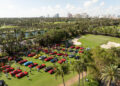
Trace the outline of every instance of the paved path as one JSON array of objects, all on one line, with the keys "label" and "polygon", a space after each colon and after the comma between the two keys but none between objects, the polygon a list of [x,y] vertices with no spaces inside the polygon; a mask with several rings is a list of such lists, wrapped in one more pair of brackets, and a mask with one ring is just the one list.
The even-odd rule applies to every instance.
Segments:
[{"label": "paved path", "polygon": [[[70,86],[75,83],[79,81],[78,80],[79,75],[76,75],[76,76],[70,79],[65,82],[66,86]],[[82,72],[80,75],[80,79],[82,79]],[[86,75],[84,71],[83,76],[84,78]],[[62,83],[58,86],[63,86],[63,83]]]}]

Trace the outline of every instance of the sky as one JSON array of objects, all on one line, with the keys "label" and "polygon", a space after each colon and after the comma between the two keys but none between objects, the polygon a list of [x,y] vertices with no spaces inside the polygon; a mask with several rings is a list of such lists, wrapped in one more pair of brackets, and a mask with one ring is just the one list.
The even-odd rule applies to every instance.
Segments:
[{"label": "sky", "polygon": [[0,17],[33,17],[48,16],[48,13],[50,17],[54,16],[57,13],[59,13],[61,17],[66,17],[68,13],[72,13],[74,16],[74,14],[87,13],[91,16],[106,15],[120,15],[120,0],[0,0]]}]

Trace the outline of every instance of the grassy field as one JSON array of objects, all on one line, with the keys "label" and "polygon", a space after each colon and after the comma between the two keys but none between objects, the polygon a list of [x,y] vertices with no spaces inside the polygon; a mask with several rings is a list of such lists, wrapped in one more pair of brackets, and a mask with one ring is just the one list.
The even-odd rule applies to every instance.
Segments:
[{"label": "grassy field", "polygon": [[[26,76],[20,79],[14,78],[16,77],[11,77],[9,74],[9,78],[11,79],[7,79],[5,75],[5,74],[2,73],[1,78],[0,76],[0,80],[5,80],[5,81],[8,85],[9,86],[57,86],[62,83],[62,81],[61,77],[58,77],[57,81],[55,78],[55,75],[53,75],[55,74],[51,75],[47,72],[44,72],[43,68],[42,70],[41,68],[40,72],[37,72],[37,69],[35,68],[32,69],[32,74],[29,73],[29,76],[30,80],[28,80],[28,78]],[[39,64],[39,65],[43,63],[47,65],[45,66],[53,66],[53,63],[49,62],[44,62],[38,59],[35,59],[31,57],[23,57],[23,58],[28,60],[29,61],[33,61],[35,64],[35,62]],[[29,68],[24,66],[25,65],[21,65],[17,63],[12,62],[14,63],[11,65],[11,66],[15,68],[19,67],[23,70],[21,71],[25,71],[29,72],[30,70]],[[70,74],[66,75],[65,76],[65,81],[75,76],[76,76],[77,73],[72,74],[74,73],[71,71]],[[75,59],[71,58],[70,59],[68,58],[69,63],[71,59],[71,61]],[[61,64],[56,63],[56,65],[60,66],[59,65]],[[39,53],[42,55],[43,55],[43,53]],[[59,57],[57,58],[61,58],[63,57]]]},{"label": "grassy field", "polygon": [[78,40],[81,42],[83,46],[93,48],[97,46],[101,46],[99,45],[104,44],[108,42],[108,41],[117,42],[115,43],[120,43],[120,38],[113,37],[100,35],[96,35],[86,34],[88,35],[84,35]]},{"label": "grassy field", "polygon": [[19,26],[15,26],[7,25],[3,25],[5,26],[1,26],[0,29],[9,28],[17,28]]}]

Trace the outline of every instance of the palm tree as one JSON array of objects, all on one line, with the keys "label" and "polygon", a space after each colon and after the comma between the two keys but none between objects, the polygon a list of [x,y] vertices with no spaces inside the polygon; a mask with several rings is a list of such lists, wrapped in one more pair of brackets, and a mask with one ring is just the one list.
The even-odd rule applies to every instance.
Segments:
[{"label": "palm tree", "polygon": [[101,75],[101,79],[106,85],[107,86],[111,86],[111,84],[114,84],[115,85],[117,80],[120,80],[120,69],[115,65],[109,65],[111,66],[106,66],[102,71]]},{"label": "palm tree", "polygon": [[81,68],[81,62],[82,61],[78,60],[76,61],[75,61],[72,63],[73,67],[73,73],[75,70],[78,74],[79,76],[78,80],[79,78],[78,86],[80,86],[80,74],[82,69]]},{"label": "palm tree", "polygon": [[64,74],[65,75],[69,73],[69,65],[67,64],[63,64],[59,67],[55,67],[56,69],[55,77],[58,78],[56,77],[61,76],[63,81],[63,85],[65,86]]}]

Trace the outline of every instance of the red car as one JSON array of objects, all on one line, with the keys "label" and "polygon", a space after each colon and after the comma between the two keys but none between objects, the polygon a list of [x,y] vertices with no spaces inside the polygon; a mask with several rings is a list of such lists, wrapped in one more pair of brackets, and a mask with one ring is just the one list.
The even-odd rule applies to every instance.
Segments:
[{"label": "red car", "polygon": [[51,61],[49,60],[53,59],[53,57],[49,57],[43,60],[47,61]]},{"label": "red car", "polygon": [[56,46],[60,46],[60,44],[56,44]]},{"label": "red car", "polygon": [[13,76],[23,71],[19,69],[17,70],[16,70],[9,72],[11,76],[12,75]]},{"label": "red car", "polygon": [[76,49],[80,49],[80,47],[76,47]]},{"label": "red car", "polygon": [[56,51],[51,53],[50,54],[50,55],[54,55],[58,53]]},{"label": "red car", "polygon": [[67,55],[69,54],[64,54],[65,57],[69,56]]},{"label": "red car", "polygon": [[64,47],[62,50],[63,51],[65,51]]},{"label": "red car", "polygon": [[12,57],[8,57],[8,61],[10,61],[14,59]]},{"label": "red car", "polygon": [[36,55],[35,53],[32,53],[28,55],[28,57],[32,57]]},{"label": "red car", "polygon": [[17,63],[22,64],[28,61],[26,60],[22,60]]},{"label": "red car", "polygon": [[42,64],[40,65],[35,68],[40,69],[41,69],[47,66],[44,64]]},{"label": "red car", "polygon": [[55,51],[52,53],[57,54],[57,52]]},{"label": "red car", "polygon": [[31,68],[38,65],[37,63],[34,63],[27,66],[30,68]]},{"label": "red car", "polygon": [[65,59],[61,59],[61,60],[57,62],[60,64],[61,64],[67,60]]},{"label": "red car", "polygon": [[83,53],[83,51],[79,51],[79,53]]},{"label": "red car", "polygon": [[53,51],[51,54],[50,52],[50,55],[54,55]]},{"label": "red car", "polygon": [[10,67],[11,68],[7,68],[4,70],[3,71],[4,73],[8,72],[7,73],[14,70],[14,68]]},{"label": "red car", "polygon": [[72,46],[69,48],[73,48],[72,49],[76,47]]},{"label": "red car", "polygon": [[79,48],[82,50],[85,48],[81,47]]},{"label": "red car", "polygon": [[64,55],[61,53],[56,54],[59,56],[60,56]]},{"label": "red car", "polygon": [[10,66],[9,65],[6,65],[1,67],[3,69],[10,68]]},{"label": "red car", "polygon": [[29,74],[27,73],[29,72],[24,71],[26,72],[21,72],[17,74],[16,75],[17,78],[21,78]]},{"label": "red car", "polygon": [[48,71],[48,73],[53,74],[54,73],[54,69],[52,69]]}]

